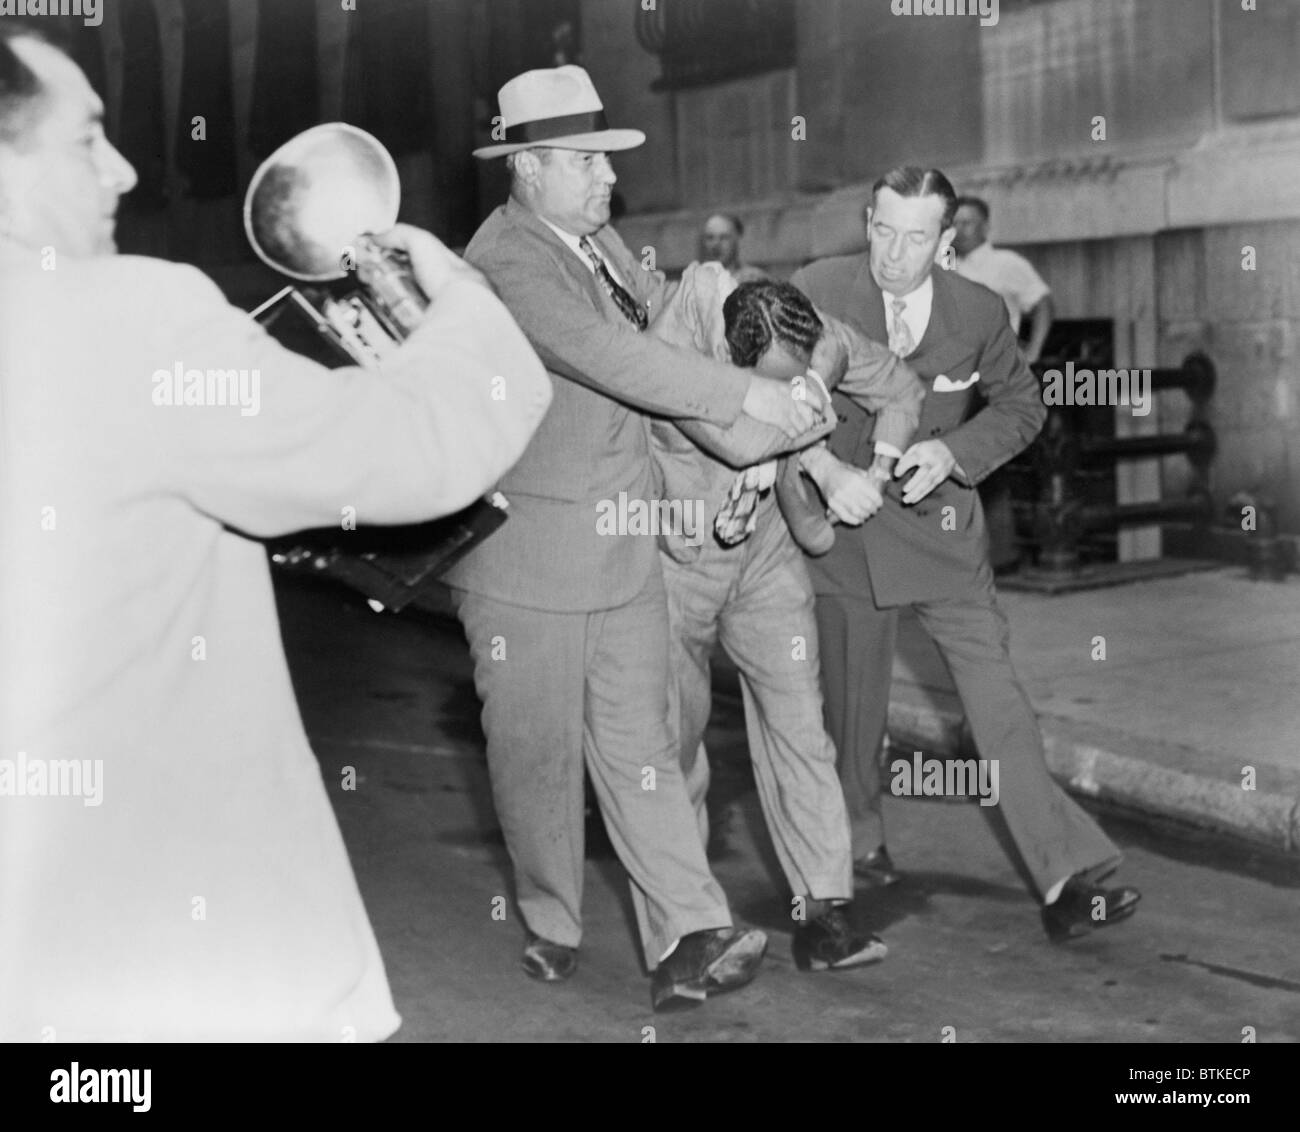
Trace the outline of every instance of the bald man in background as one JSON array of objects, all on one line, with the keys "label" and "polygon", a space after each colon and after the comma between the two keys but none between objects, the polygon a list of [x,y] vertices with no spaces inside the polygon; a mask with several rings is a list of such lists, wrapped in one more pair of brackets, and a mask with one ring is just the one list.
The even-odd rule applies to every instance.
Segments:
[{"label": "bald man in background", "polygon": [[735,214],[717,213],[707,219],[701,231],[700,241],[702,261],[720,263],[738,283],[760,282],[770,278],[762,269],[742,262],[740,256],[740,242],[744,232],[743,222]]}]

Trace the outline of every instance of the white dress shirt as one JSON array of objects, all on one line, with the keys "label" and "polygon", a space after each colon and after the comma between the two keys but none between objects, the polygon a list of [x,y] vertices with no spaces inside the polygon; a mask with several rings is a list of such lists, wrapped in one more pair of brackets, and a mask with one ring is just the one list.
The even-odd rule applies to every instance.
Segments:
[{"label": "white dress shirt", "polygon": [[1027,260],[1016,252],[996,247],[987,241],[959,260],[955,269],[958,274],[991,289],[1001,297],[1006,305],[1013,333],[1018,333],[1023,316],[1033,310],[1041,300],[1050,293],[1050,288]]},{"label": "white dress shirt", "polygon": [[[912,334],[914,346],[919,345],[928,327],[932,312],[933,300],[933,281],[928,273],[923,283],[908,295],[898,296],[882,291],[887,327],[891,327],[895,318],[892,303],[897,299],[902,299],[906,304],[900,316]],[[954,464],[954,471],[961,481],[967,477],[959,464]],[[881,451],[881,446],[877,445],[876,451]]]},{"label": "white dress shirt", "polygon": [[[537,217],[558,236],[574,253],[591,273],[595,274],[595,266],[580,244],[581,238],[558,227],[543,217]],[[631,294],[626,282],[615,266],[604,254],[601,249],[589,235],[587,239],[616,282]]]},{"label": "white dress shirt", "polygon": [[933,281],[928,273],[922,284],[909,294],[902,296],[897,296],[882,290],[887,329],[892,329],[895,317],[892,305],[896,300],[902,299],[906,304],[901,317],[911,333],[914,347],[919,345],[928,327],[932,311],[933,297]]},{"label": "white dress shirt", "polygon": [[[901,298],[906,304],[901,317],[911,334],[914,347],[919,344],[928,326],[931,316],[933,297],[933,282],[928,274],[921,285],[906,296],[896,296],[888,292],[882,291],[887,331],[892,329],[895,318],[892,302]],[[903,454],[892,445],[877,441],[873,450],[878,454],[898,458]]]}]

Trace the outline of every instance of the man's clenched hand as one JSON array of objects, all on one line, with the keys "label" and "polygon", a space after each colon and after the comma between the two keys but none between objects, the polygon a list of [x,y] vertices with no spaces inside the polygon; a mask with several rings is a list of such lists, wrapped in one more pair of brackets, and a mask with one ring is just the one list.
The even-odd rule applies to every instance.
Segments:
[{"label": "man's clenched hand", "polygon": [[957,463],[949,447],[942,440],[931,439],[913,444],[903,455],[894,470],[894,478],[900,478],[913,468],[919,469],[903,489],[902,501],[906,504],[914,504],[924,498],[950,475]]},{"label": "man's clenched hand", "polygon": [[801,465],[813,479],[826,502],[829,512],[835,519],[848,525],[857,526],[876,514],[883,504],[880,477],[836,459],[825,446],[808,451],[801,461]]},{"label": "man's clenched hand", "polygon": [[397,224],[390,230],[373,236],[374,241],[383,247],[404,252],[409,258],[416,281],[432,303],[445,285],[455,279],[470,281],[489,288],[487,280],[480,272],[447,248],[444,244],[429,232],[411,225]]}]

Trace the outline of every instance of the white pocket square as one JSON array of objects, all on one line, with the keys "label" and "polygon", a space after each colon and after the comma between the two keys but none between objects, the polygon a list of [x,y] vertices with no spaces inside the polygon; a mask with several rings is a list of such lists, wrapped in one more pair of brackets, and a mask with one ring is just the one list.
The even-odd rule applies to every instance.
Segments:
[{"label": "white pocket square", "polygon": [[955,382],[941,374],[936,376],[933,387],[934,392],[955,392],[968,388],[980,380],[980,375],[978,371],[974,371],[965,381]]}]

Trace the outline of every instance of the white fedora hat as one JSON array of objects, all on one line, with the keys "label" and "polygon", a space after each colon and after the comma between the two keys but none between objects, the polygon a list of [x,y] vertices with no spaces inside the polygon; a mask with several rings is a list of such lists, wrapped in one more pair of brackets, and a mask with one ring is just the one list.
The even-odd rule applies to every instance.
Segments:
[{"label": "white fedora hat", "polygon": [[565,65],[554,68],[527,71],[509,80],[499,91],[500,126],[504,128],[504,142],[474,149],[473,157],[494,158],[536,146],[603,152],[634,148],[644,143],[646,135],[640,130],[608,128],[602,103],[587,72],[577,65]]}]

